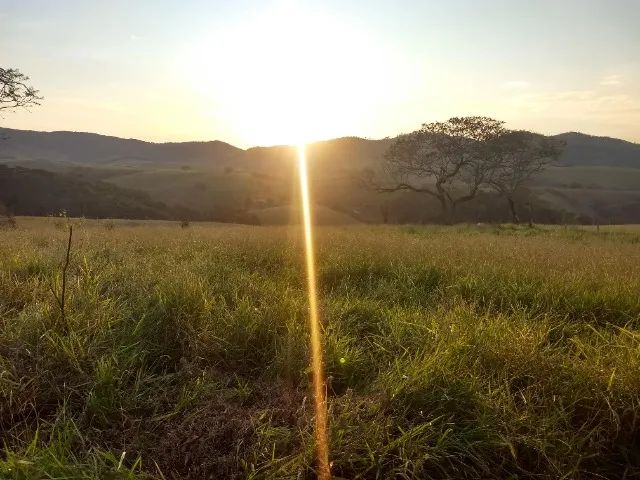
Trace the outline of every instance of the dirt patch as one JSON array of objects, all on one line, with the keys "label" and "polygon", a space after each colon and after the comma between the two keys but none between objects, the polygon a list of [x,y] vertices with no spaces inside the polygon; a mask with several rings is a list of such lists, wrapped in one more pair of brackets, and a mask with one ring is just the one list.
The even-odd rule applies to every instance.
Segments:
[{"label": "dirt patch", "polygon": [[152,460],[156,462],[165,476],[174,479],[192,478],[213,479],[237,479],[246,477],[241,461],[249,456],[258,440],[257,429],[263,420],[265,411],[269,413],[269,420],[272,426],[288,426],[293,427],[305,421],[306,414],[304,397],[305,393],[283,383],[277,382],[266,384],[260,384],[248,398],[213,398],[193,409],[187,414],[178,419],[172,418],[166,422],[160,432],[157,445],[142,454],[148,469]]}]

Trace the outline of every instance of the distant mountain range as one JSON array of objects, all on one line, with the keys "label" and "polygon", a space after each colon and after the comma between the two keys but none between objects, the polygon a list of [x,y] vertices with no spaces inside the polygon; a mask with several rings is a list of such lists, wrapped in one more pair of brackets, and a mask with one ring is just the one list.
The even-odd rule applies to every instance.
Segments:
[{"label": "distant mountain range", "polygon": [[245,152],[222,141],[167,143],[154,143],[133,139],[127,139],[90,133],[62,131],[48,132],[8,129],[0,129],[0,138],[5,138],[0,145],[0,160],[67,162],[77,164],[112,164],[127,160],[143,163],[147,162],[156,164],[165,163],[195,163],[234,160]]},{"label": "distant mountain range", "polygon": [[[0,177],[0,202],[7,202],[8,178],[21,178],[21,189],[12,188],[11,201],[18,213],[41,214],[61,209],[91,216],[139,216],[143,218],[182,218],[259,222],[282,217],[283,208],[295,203],[295,149],[289,146],[256,147],[244,150],[220,141],[201,142],[157,143],[79,132],[41,132],[0,128],[0,163],[22,169],[10,175],[6,169]],[[555,136],[565,142],[566,146],[557,166],[549,168],[529,186],[538,199],[541,212],[559,211],[550,221],[566,218],[603,222],[640,222],[640,144],[606,137],[597,137],[571,132]],[[352,181],[364,168],[381,169],[385,151],[394,139],[370,140],[352,136],[309,144],[307,149],[313,181],[314,199],[327,209],[338,212],[342,224],[346,215],[356,221],[379,222],[383,217],[393,222],[435,221],[439,209],[426,197],[405,192],[387,196],[359,190]],[[484,195],[461,211],[462,220],[501,220],[501,206]],[[64,189],[84,193],[82,202],[76,195],[61,195]],[[48,177],[30,172],[26,169],[48,171]]]},{"label": "distant mountain range", "polygon": [[[0,128],[0,138],[5,138],[0,145],[0,161],[53,162],[67,162],[80,165],[93,165],[118,164],[122,162],[165,164],[183,164],[200,165],[208,163],[225,164],[256,159],[279,159],[284,154],[289,156],[289,148],[281,146],[257,147],[244,150],[221,141],[155,143],[90,133],[62,131],[46,132]],[[600,166],[640,168],[640,144],[613,138],[592,136],[575,132],[569,132],[554,136],[567,144],[559,163],[568,166]],[[349,158],[353,162],[368,162],[373,157],[379,157],[393,140],[372,140],[353,137],[347,137],[314,143],[310,148],[319,158],[336,157]]]}]

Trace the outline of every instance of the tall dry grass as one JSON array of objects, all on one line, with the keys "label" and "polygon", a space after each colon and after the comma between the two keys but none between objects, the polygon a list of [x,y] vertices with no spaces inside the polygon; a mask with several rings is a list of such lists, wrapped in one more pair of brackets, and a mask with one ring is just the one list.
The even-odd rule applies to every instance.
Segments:
[{"label": "tall dry grass", "polygon": [[[619,478],[640,475],[639,441],[640,387],[640,234],[632,231],[592,232],[578,229],[495,227],[362,227],[320,228],[317,238],[334,475],[346,478]],[[309,381],[305,290],[300,233],[295,229],[191,224],[186,230],[176,223],[76,221],[68,280],[64,329],[52,290],[57,291],[67,236],[63,220],[18,219],[18,229],[0,231],[0,427],[6,451],[0,461],[0,476],[10,478],[300,478],[313,477],[312,409],[307,398]]]}]

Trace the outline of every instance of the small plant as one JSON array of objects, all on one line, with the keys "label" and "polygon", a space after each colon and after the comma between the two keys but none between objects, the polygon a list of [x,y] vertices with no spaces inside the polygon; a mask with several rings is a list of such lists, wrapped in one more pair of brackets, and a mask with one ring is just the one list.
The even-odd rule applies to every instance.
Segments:
[{"label": "small plant", "polygon": [[189,227],[190,226],[190,222],[187,220],[182,220],[180,223],[181,228],[185,229]]},{"label": "small plant", "polygon": [[3,215],[6,219],[0,222],[0,226],[8,228],[17,228],[17,223],[13,214],[11,210],[7,207],[4,204],[0,203],[0,219]]},{"label": "small plant", "polygon": [[61,209],[57,214],[53,215],[50,216],[55,219],[54,224],[55,228],[62,230],[66,229],[64,228],[69,224],[69,220],[66,209]]},{"label": "small plant", "polygon": [[67,331],[66,320],[66,312],[65,308],[66,302],[67,271],[69,266],[70,260],[72,242],[73,226],[69,224],[69,230],[67,246],[65,259],[62,270],[62,281],[60,294],[57,294],[51,286],[51,291],[55,298],[60,310],[64,330]]},{"label": "small plant", "polygon": [[8,215],[5,220],[0,220],[0,228],[15,229],[17,228],[17,222],[13,216],[12,215]]}]

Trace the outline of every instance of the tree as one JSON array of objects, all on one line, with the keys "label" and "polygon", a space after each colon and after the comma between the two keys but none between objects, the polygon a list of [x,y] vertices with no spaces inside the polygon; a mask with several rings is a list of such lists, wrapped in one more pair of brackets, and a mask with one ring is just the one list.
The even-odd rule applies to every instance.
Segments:
[{"label": "tree", "polygon": [[41,98],[38,91],[31,86],[27,84],[29,77],[21,73],[19,70],[10,68],[7,69],[0,67],[0,111],[5,110],[10,111],[19,108],[27,108],[31,106],[38,105]]},{"label": "tree", "polygon": [[[445,220],[449,223],[454,221],[457,206],[474,198],[491,173],[493,167],[491,145],[494,140],[504,134],[503,122],[486,117],[474,116],[470,117],[454,117],[445,122],[424,123],[421,129],[398,137],[385,154],[386,166],[393,183],[388,186],[376,186],[378,192],[390,192],[405,190],[431,195],[439,201]],[[425,184],[425,180],[433,181],[433,186]]]},{"label": "tree", "polygon": [[487,184],[493,188],[498,194],[505,197],[508,203],[513,223],[518,224],[520,220],[516,206],[516,195],[533,176],[543,171],[547,166],[558,158],[562,152],[562,143],[554,139],[522,130],[517,131],[507,131],[493,141],[492,147],[494,162],[494,167],[487,179]]},{"label": "tree", "polygon": [[[43,98],[38,95],[38,91],[27,84],[29,78],[16,69],[11,68],[7,69],[0,67],[0,113],[4,110],[11,111],[18,108],[27,108],[33,105],[39,105],[39,101]],[[0,214],[7,217],[9,225],[16,226],[15,220],[9,207],[0,203]]]}]

